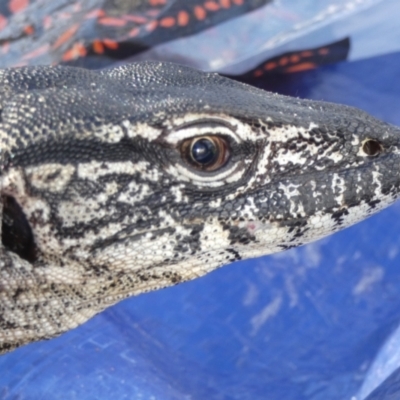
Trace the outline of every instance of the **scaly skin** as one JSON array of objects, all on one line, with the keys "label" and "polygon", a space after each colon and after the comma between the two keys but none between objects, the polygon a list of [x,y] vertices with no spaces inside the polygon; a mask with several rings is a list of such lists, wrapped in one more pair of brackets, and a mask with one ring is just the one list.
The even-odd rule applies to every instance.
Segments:
[{"label": "scaly skin", "polygon": [[[171,64],[145,62],[99,72],[63,67],[31,67],[0,71],[0,189],[2,204],[2,244],[0,250],[0,351],[5,352],[26,343],[55,336],[77,326],[105,308],[124,298],[198,277],[228,262],[276,252],[320,238],[363,219],[395,201],[399,195],[400,131],[356,109],[334,104],[294,99],[265,92],[218,76]],[[211,138],[221,144],[219,163],[213,170],[202,168],[191,159],[192,138]]]}]

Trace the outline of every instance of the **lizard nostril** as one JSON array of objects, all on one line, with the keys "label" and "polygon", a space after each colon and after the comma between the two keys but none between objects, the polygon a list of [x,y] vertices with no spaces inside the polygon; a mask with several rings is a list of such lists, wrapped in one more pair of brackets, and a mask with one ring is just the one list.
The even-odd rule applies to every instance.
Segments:
[{"label": "lizard nostril", "polygon": [[375,156],[381,153],[383,149],[382,146],[379,141],[372,139],[367,139],[363,142],[362,147],[362,149],[365,154],[369,156]]},{"label": "lizard nostril", "polygon": [[1,223],[2,224],[1,235],[1,242],[6,249],[17,254],[22,258],[30,262],[34,262],[36,259],[36,247],[34,242],[32,230],[21,207],[13,197],[9,196],[2,196],[3,208],[3,215]]}]

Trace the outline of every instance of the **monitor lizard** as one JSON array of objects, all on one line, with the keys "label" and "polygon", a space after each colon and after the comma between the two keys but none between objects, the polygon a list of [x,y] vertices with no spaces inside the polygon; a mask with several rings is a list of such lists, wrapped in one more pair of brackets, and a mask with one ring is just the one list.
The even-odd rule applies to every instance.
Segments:
[{"label": "monitor lizard", "polygon": [[400,130],[359,110],[347,106],[287,97],[260,90],[217,75],[167,63],[143,62],[100,71],[58,66],[24,67],[0,71],[0,192],[1,196],[0,299],[0,352],[6,352],[26,343],[56,336],[81,324],[100,311],[124,298],[196,278],[230,262],[277,252],[315,240],[361,220],[395,201],[400,195]]}]

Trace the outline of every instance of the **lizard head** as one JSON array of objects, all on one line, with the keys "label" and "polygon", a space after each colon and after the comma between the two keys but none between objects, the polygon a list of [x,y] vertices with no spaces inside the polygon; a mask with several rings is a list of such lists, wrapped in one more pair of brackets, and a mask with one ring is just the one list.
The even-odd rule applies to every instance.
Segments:
[{"label": "lizard head", "polygon": [[[64,67],[34,67],[0,71],[1,140],[0,187],[2,203],[2,251],[0,257],[0,290],[9,294],[10,304],[23,310],[21,320],[16,321],[8,306],[0,306],[0,349],[5,323],[30,327],[25,339],[7,339],[9,348],[24,342],[55,335],[79,324],[97,312],[122,298],[194,278],[231,261],[272,253],[312,241],[363,219],[397,199],[400,185],[399,156],[400,137],[397,129],[353,108],[326,103],[294,99],[262,91],[218,76],[171,64],[146,62],[98,72]],[[26,291],[35,301],[26,306]],[[40,326],[40,318],[45,318],[45,329]]]}]

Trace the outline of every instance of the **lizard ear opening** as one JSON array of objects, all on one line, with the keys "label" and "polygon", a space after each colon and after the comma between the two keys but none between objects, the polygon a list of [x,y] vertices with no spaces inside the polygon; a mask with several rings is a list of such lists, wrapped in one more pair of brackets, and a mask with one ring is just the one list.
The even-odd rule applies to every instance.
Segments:
[{"label": "lizard ear opening", "polygon": [[8,250],[15,253],[20,257],[32,263],[36,260],[37,256],[36,251],[36,247],[34,242],[32,230],[21,207],[15,199],[14,197],[8,196],[2,196],[3,208],[1,237],[2,245]]}]

